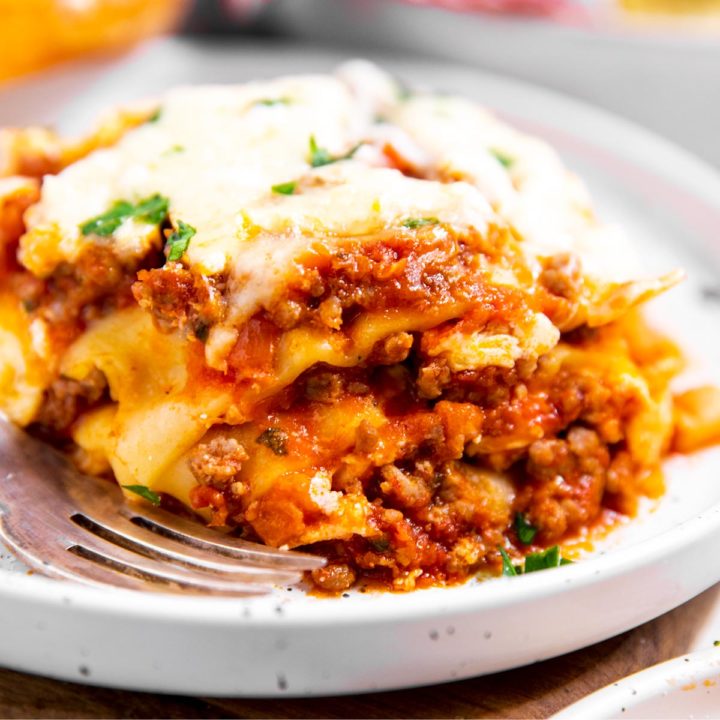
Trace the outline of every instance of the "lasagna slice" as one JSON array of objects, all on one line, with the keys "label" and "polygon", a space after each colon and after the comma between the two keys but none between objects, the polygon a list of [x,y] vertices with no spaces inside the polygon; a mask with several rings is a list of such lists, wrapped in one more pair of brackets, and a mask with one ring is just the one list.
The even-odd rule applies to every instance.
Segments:
[{"label": "lasagna slice", "polygon": [[504,559],[551,547],[616,513],[633,514],[639,497],[661,492],[659,465],[673,438],[675,413],[668,383],[682,362],[672,343],[645,327],[635,307],[678,282],[679,273],[643,279],[627,272],[623,239],[596,220],[583,187],[546,144],[515,131],[472,102],[446,96],[404,93],[382,71],[358,62],[327,76],[290,77],[238,86],[187,87],[171,91],[155,105],[118,113],[83,143],[68,144],[40,130],[5,131],[0,140],[6,177],[0,187],[0,406],[11,419],[68,452],[83,472],[115,478],[131,499],[185,505],[210,523],[272,546],[315,550],[331,560],[312,580],[324,591],[339,592],[359,580],[401,590],[463,580],[479,571],[498,573]]}]

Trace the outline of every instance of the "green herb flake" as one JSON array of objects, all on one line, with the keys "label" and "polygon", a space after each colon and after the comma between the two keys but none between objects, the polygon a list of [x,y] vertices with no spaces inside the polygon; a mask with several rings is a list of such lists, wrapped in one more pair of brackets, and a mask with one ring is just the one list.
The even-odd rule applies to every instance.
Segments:
[{"label": "green herb flake", "polygon": [[288,454],[287,445],[287,435],[282,429],[271,427],[265,430],[256,439],[256,443],[266,446],[275,454],[281,456]]},{"label": "green herb flake", "polygon": [[159,506],[161,501],[160,496],[149,488],[143,485],[122,485],[123,488],[143,498],[155,506]]},{"label": "green herb flake", "polygon": [[503,548],[499,547],[498,549],[501,555],[502,559],[502,575],[507,577],[518,576],[518,570],[513,564],[507,552]]},{"label": "green herb flake", "polygon": [[163,222],[167,214],[169,206],[169,199],[157,193],[134,204],[126,200],[116,201],[108,211],[90,219],[79,226],[83,235],[94,235],[102,237],[107,237],[113,234],[125,220],[132,218],[151,224],[158,225]]},{"label": "green herb flake", "polygon": [[151,123],[155,123],[161,118],[162,114],[162,108],[159,108],[156,110],[151,114],[146,122]]},{"label": "green herb flake", "polygon": [[180,260],[187,250],[191,239],[196,233],[196,229],[182,220],[178,220],[177,227],[167,239],[165,247],[166,255],[168,261],[172,262]]},{"label": "green herb flake", "polygon": [[380,537],[367,539],[369,543],[374,550],[379,553],[383,553],[387,551],[390,547],[390,543],[389,539],[385,535]]},{"label": "green herb flake", "polygon": [[720,647],[720,640],[716,640],[713,642],[713,646],[716,647]]},{"label": "green herb flake", "polygon": [[434,217],[427,217],[425,218],[409,218],[402,222],[402,226],[410,229],[414,229],[430,225],[435,225],[439,223],[438,219]]},{"label": "green herb flake", "polygon": [[311,135],[309,142],[309,162],[313,168],[321,167],[330,164],[344,160],[351,159],[363,143],[359,143],[352,147],[348,152],[341,156],[333,157],[327,149],[318,146],[314,135]]},{"label": "green herb flake", "polygon": [[169,201],[167,197],[157,194],[155,194],[137,203],[132,216],[138,220],[149,224],[158,225],[163,222],[168,213]]},{"label": "green herb flake", "polygon": [[135,207],[127,201],[122,200],[114,203],[106,212],[92,218],[81,225],[80,229],[83,235],[96,235],[102,237],[108,237],[127,219],[132,216]]},{"label": "green herb flake", "polygon": [[314,135],[311,135],[309,140],[310,152],[310,163],[312,167],[320,167],[332,163],[333,161],[332,157],[326,148],[321,148],[318,146]]},{"label": "green herb flake", "polygon": [[273,193],[285,195],[293,195],[295,191],[297,185],[297,181],[292,181],[273,185],[271,189]]},{"label": "green herb flake", "polygon": [[277,98],[266,98],[258,100],[253,104],[256,106],[262,106],[269,107],[281,105],[288,105],[292,103],[292,99],[287,97],[281,97]]},{"label": "green herb flake", "polygon": [[541,552],[528,554],[525,559],[525,572],[529,573],[557,567],[572,563],[569,561],[561,558],[559,546],[556,545]]},{"label": "green herb flake", "polygon": [[490,148],[489,151],[504,168],[508,169],[515,163],[515,159],[509,155],[501,151],[496,149]]},{"label": "green herb flake", "polygon": [[537,533],[538,529],[528,522],[522,513],[516,513],[514,521],[514,525],[519,541],[526,545],[531,544]]}]

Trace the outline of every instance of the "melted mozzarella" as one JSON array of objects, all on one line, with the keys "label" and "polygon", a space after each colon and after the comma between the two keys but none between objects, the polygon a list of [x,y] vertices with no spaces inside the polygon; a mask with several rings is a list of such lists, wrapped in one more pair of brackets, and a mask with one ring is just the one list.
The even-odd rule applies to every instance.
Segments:
[{"label": "melted mozzarella", "polygon": [[[351,94],[345,86],[331,77],[304,77],[233,87],[182,88],[169,93],[162,102],[159,119],[129,132],[113,147],[97,151],[53,177],[46,177],[41,202],[28,214],[30,232],[50,227],[59,229],[57,241],[63,259],[73,261],[91,239],[81,235],[79,225],[109,209],[117,199],[135,201],[159,192],[170,199],[171,218],[184,221],[197,229],[188,261],[208,273],[222,272],[229,257],[243,251],[234,238],[242,222],[242,212],[248,205],[273,200],[271,186],[294,179],[308,170],[309,136],[333,153],[343,154],[357,141],[367,119],[357,116]],[[123,226],[116,234],[116,246],[123,255],[140,254],[147,249],[134,233]],[[46,274],[48,268],[29,268]]]},{"label": "melted mozzarella", "polygon": [[[162,100],[160,117],[126,133],[114,146],[97,151],[44,181],[41,201],[27,212],[28,231],[21,243],[21,259],[36,275],[49,275],[60,261],[74,262],[89,242],[112,242],[118,255],[130,261],[160,242],[156,227],[129,218],[110,239],[99,239],[81,234],[80,225],[107,210],[118,200],[136,201],[157,193],[169,197],[171,222],[184,221],[197,230],[182,261],[203,274],[228,274],[233,321],[240,322],[279,292],[294,261],[319,234],[327,244],[401,225],[410,217],[436,217],[444,224],[483,231],[489,223],[514,225],[524,239],[523,245],[530,260],[562,251],[577,252],[588,274],[614,280],[628,262],[620,262],[614,234],[596,223],[582,185],[567,173],[556,154],[545,143],[518,133],[472,102],[425,94],[402,99],[390,77],[365,62],[343,67],[336,76],[301,76],[239,86],[188,87],[172,91]],[[310,138],[336,158],[363,143],[351,158],[315,169],[310,164]],[[426,179],[417,179],[390,168],[384,149],[389,145]],[[295,195],[273,193],[272,186],[295,181]],[[509,169],[497,161],[497,150],[513,160]]]},{"label": "melted mozzarella", "polygon": [[[230,285],[237,288],[230,303],[230,322],[236,324],[269,300],[278,288],[282,288],[285,274],[293,259],[307,249],[313,238],[321,238],[325,244],[341,238],[358,237],[372,241],[372,234],[389,227],[396,227],[401,232],[408,232],[401,227],[404,220],[426,217],[441,218],[445,224],[484,230],[493,213],[486,200],[472,187],[466,183],[447,184],[410,178],[393,169],[369,167],[358,161],[345,161],[320,168],[313,172],[313,186],[297,195],[266,197],[244,210],[244,223],[230,242],[226,242],[220,252],[231,258],[231,277],[237,280]],[[242,242],[243,253],[232,258],[232,249]],[[445,233],[444,229],[438,225],[434,232]]]},{"label": "melted mozzarella", "polygon": [[[446,180],[464,180],[479,189],[503,220],[515,227],[525,241],[524,246],[528,258],[551,255],[562,252],[574,252],[581,258],[586,272],[602,280],[625,281],[638,273],[637,264],[629,253],[626,239],[617,227],[601,225],[595,219],[589,197],[583,184],[565,168],[557,153],[543,141],[518,132],[482,108],[465,99],[445,96],[417,95],[395,106],[388,116],[394,130],[399,129],[425,152],[418,168],[426,174],[434,174]],[[506,161],[507,169],[498,159],[498,155]]]}]

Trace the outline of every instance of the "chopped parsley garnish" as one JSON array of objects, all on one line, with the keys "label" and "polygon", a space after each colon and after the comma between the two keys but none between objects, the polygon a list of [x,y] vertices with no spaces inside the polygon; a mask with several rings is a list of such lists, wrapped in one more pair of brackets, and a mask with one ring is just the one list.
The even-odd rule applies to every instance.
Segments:
[{"label": "chopped parsley garnish", "polygon": [[527,545],[532,543],[533,540],[537,533],[538,529],[528,522],[522,513],[516,513],[514,523],[515,529],[520,542]]},{"label": "chopped parsley garnish", "polygon": [[83,223],[80,228],[83,235],[96,235],[102,237],[107,237],[113,234],[125,220],[133,218],[146,223],[158,225],[164,221],[168,211],[169,199],[157,193],[134,204],[126,200],[116,201],[109,210]]},{"label": "chopped parsley garnish", "polygon": [[256,443],[264,445],[277,455],[287,455],[287,435],[282,429],[271,427],[261,433],[261,435],[256,438]]},{"label": "chopped parsley garnish", "polygon": [[502,575],[510,577],[511,576],[518,576],[518,569],[513,565],[511,560],[508,554],[504,549],[499,547],[498,549],[501,555],[502,559]]},{"label": "chopped parsley garnish", "polygon": [[150,116],[147,121],[149,123],[153,123],[157,122],[160,118],[162,114],[162,108],[159,108],[153,112]]},{"label": "chopped parsley garnish", "polygon": [[254,105],[264,106],[269,107],[279,105],[287,105],[292,103],[292,99],[287,97],[282,97],[278,98],[269,98],[261,99],[255,102]]},{"label": "chopped parsley garnish", "polygon": [[320,167],[333,162],[332,156],[330,154],[325,148],[321,148],[318,146],[314,135],[311,135],[309,140],[310,152],[310,163],[312,167]]},{"label": "chopped parsley garnish", "polygon": [[179,261],[187,250],[190,240],[196,233],[196,229],[182,220],[178,220],[177,227],[167,239],[165,247],[167,259],[169,261]]},{"label": "chopped parsley garnish", "polygon": [[155,506],[159,506],[161,501],[160,496],[149,488],[143,485],[122,485],[123,488],[143,498]]},{"label": "chopped parsley garnish", "polygon": [[713,642],[713,646],[716,647],[720,647],[720,640],[716,640]]},{"label": "chopped parsley garnish", "polygon": [[384,536],[376,538],[370,538],[368,541],[371,546],[376,552],[381,553],[386,552],[390,547],[390,542],[388,538]]},{"label": "chopped parsley garnish", "polygon": [[561,557],[559,546],[556,545],[541,552],[528,554],[525,558],[524,567],[520,565],[513,565],[509,556],[503,548],[497,547],[502,557],[502,576],[515,576],[570,564],[573,562]]},{"label": "chopped parsley garnish", "polygon": [[565,559],[560,556],[560,547],[556,545],[541,552],[528,554],[525,559],[525,572],[533,572],[561,566],[573,563],[569,560]]},{"label": "chopped parsley garnish", "polygon": [[295,191],[297,185],[297,181],[292,181],[273,185],[271,189],[273,193],[285,195],[293,195]]},{"label": "chopped parsley garnish", "polygon": [[92,234],[104,237],[111,235],[127,218],[131,217],[134,209],[133,205],[126,201],[118,201],[113,204],[109,210],[102,214],[90,219],[79,227],[83,235],[88,235]]},{"label": "chopped parsley garnish", "polygon": [[312,167],[315,168],[352,158],[362,144],[363,143],[359,143],[353,147],[344,155],[333,157],[326,148],[318,146],[314,135],[311,135],[309,142],[309,161]]},{"label": "chopped parsley garnish", "polygon": [[414,229],[425,226],[438,224],[439,220],[434,217],[428,217],[424,218],[409,218],[403,221],[402,225],[407,228]]},{"label": "chopped parsley garnish", "polygon": [[168,213],[169,203],[168,198],[157,194],[155,194],[141,201],[135,206],[133,217],[143,222],[157,225],[163,222]]},{"label": "chopped parsley garnish", "polygon": [[491,148],[489,151],[498,161],[504,168],[509,169],[514,163],[514,158],[503,152],[499,150]]}]

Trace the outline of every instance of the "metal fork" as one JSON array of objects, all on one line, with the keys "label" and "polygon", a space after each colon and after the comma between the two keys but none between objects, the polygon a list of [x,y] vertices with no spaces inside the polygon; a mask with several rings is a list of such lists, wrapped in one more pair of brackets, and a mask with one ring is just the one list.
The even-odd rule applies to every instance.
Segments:
[{"label": "metal fork", "polygon": [[276,586],[294,584],[300,580],[304,571],[322,567],[326,560],[309,554],[275,549],[229,536],[149,505],[135,506],[126,502],[118,485],[109,481],[82,475],[59,453],[18,429],[0,415],[0,539],[30,567],[43,575],[98,585],[109,585],[132,589],[242,596],[266,593]]}]

